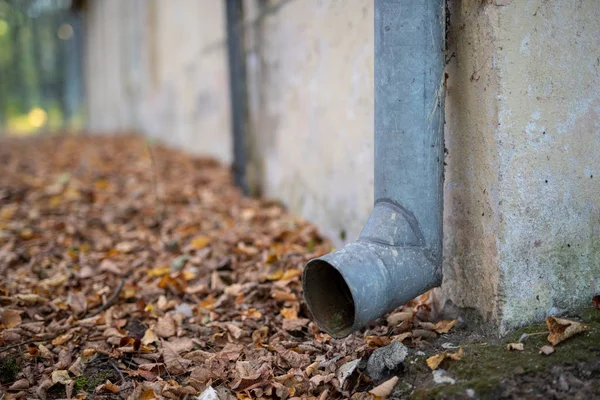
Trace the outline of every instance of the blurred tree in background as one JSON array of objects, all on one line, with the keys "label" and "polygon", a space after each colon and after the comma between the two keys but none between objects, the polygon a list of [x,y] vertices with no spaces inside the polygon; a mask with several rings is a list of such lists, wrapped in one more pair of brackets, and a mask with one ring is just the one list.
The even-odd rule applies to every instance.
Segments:
[{"label": "blurred tree in background", "polygon": [[71,0],[0,0],[0,132],[21,135],[44,131],[73,131],[82,128],[84,115],[83,100],[82,58],[82,15],[71,10]]}]

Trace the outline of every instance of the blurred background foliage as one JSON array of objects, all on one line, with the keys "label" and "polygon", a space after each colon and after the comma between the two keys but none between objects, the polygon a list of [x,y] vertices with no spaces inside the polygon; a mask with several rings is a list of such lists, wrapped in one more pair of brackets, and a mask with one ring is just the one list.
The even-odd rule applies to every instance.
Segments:
[{"label": "blurred background foliage", "polygon": [[82,128],[84,120],[82,62],[83,16],[75,10],[75,5],[69,0],[0,0],[0,133],[14,135],[25,135],[46,131],[75,131]]}]

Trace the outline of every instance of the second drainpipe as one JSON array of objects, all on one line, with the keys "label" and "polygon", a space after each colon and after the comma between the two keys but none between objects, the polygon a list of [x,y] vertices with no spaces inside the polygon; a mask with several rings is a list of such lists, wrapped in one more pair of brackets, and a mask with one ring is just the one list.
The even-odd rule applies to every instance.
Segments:
[{"label": "second drainpipe", "polygon": [[444,152],[443,132],[445,4],[444,0],[375,0],[375,165],[374,172],[375,206],[357,240],[340,250],[310,261],[304,269],[303,280],[304,296],[310,310],[320,327],[334,337],[343,337],[428,290],[441,284]]}]

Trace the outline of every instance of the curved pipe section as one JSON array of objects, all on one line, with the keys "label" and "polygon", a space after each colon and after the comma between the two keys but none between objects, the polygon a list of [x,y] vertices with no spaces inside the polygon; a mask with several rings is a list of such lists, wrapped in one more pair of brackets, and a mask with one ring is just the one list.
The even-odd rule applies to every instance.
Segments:
[{"label": "curved pipe section", "polygon": [[303,278],[304,297],[312,314],[321,328],[334,337],[343,337],[361,328],[377,318],[441,283],[443,190],[443,105],[444,39],[445,5],[443,0],[416,2],[412,0],[375,0],[375,206],[357,241],[340,250],[310,261],[304,269]]}]

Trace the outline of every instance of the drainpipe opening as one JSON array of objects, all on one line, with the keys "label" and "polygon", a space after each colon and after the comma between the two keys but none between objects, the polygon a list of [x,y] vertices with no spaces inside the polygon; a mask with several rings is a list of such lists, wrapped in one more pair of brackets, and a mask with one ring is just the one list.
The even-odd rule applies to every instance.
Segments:
[{"label": "drainpipe opening", "polygon": [[309,308],[312,312],[316,320],[323,330],[331,334],[335,337],[342,337],[346,336],[350,333],[355,321],[355,304],[349,287],[344,278],[338,270],[329,263],[323,260],[315,259],[308,263],[305,268],[304,275],[304,296]]}]

